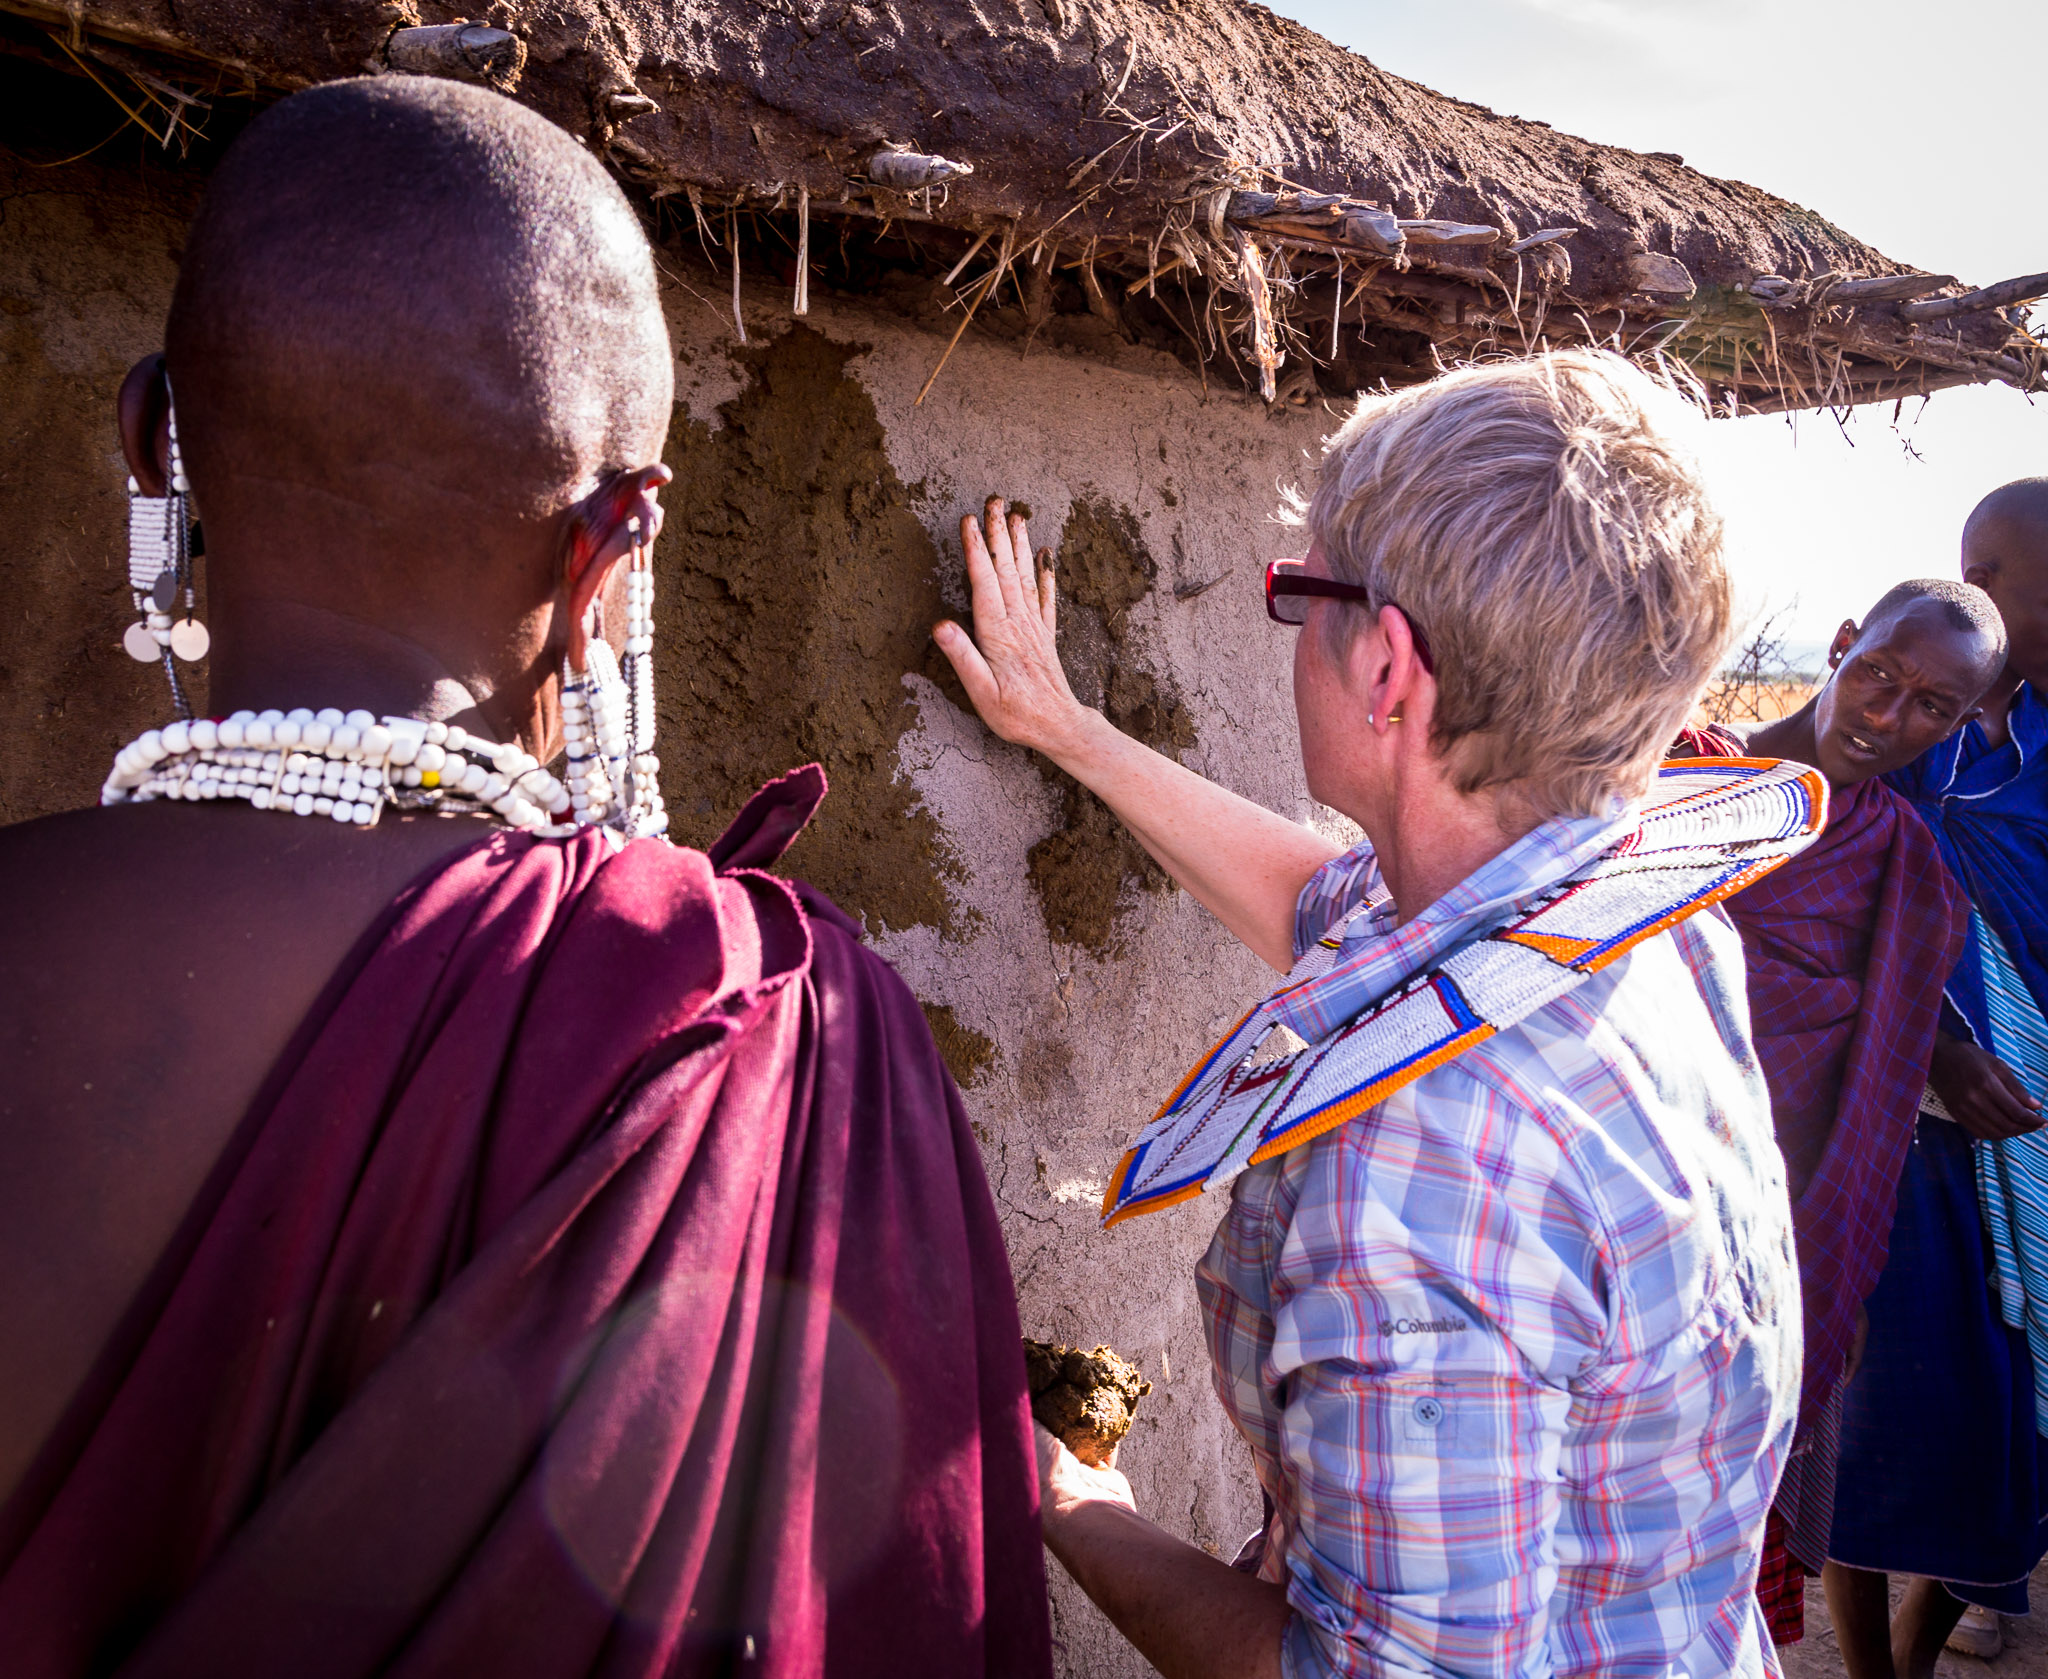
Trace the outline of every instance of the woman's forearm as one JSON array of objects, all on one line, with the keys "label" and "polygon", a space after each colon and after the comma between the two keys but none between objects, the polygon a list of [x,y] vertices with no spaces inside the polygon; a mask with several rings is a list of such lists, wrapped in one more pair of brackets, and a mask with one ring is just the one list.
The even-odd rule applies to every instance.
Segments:
[{"label": "woman's forearm", "polygon": [[1117,730],[1101,713],[1089,711],[1049,754],[1059,766],[1103,800],[1161,866],[1257,955],[1284,974],[1292,965],[1294,914],[1301,890],[1317,869],[1341,851],[1320,834],[1232,793]]},{"label": "woman's forearm", "polygon": [[1279,1679],[1281,1642],[1291,1612],[1283,1587],[1239,1571],[1173,1536],[1131,1511],[1104,1501],[1079,1506],[1047,1520],[1046,1543],[1068,1572],[1143,1657],[1168,1679]]}]

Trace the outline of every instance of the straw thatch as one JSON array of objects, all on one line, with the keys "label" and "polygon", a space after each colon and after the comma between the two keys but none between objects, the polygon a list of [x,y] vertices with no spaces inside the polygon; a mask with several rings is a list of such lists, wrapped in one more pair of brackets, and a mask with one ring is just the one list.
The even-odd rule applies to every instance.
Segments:
[{"label": "straw thatch", "polygon": [[1724,410],[1846,405],[1992,379],[2040,389],[2045,358],[2015,304],[2048,292],[2048,275],[1967,293],[1949,277],[1905,270],[1808,210],[1657,154],[1594,144],[1426,90],[1244,0],[608,0],[501,0],[474,24],[400,0],[343,0],[286,8],[246,0],[0,0],[62,53],[171,131],[195,109],[174,101],[239,87],[258,96],[371,68],[454,75],[502,86],[599,148],[651,200],[670,201],[714,265],[774,232],[795,253],[791,307],[834,261],[848,286],[886,264],[947,275],[954,328],[970,317],[1030,342],[1074,314],[1098,334],[1170,345],[1209,376],[1243,379],[1272,399],[1428,374],[1440,361],[1561,342],[1607,342],[1688,362]]}]

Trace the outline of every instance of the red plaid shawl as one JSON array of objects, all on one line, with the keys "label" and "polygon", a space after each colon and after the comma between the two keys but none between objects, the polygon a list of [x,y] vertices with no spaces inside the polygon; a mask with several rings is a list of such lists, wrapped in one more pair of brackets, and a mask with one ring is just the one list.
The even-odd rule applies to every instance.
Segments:
[{"label": "red plaid shawl", "polygon": [[[1755,1044],[1773,1103],[1774,1127],[1788,1170],[1804,1303],[1805,1351],[1801,1425],[1824,1403],[1847,1365],[1858,1307],[1874,1285],[1885,1259],[1900,1175],[1931,1056],[1943,985],[1962,951],[1968,927],[1968,904],[1944,866],[1933,836],[1902,797],[1876,780],[1833,789],[1826,829],[1814,845],[1726,904],[1743,940]],[[1742,743],[1721,729],[1687,732],[1678,750],[1701,757],[1744,755]]]}]

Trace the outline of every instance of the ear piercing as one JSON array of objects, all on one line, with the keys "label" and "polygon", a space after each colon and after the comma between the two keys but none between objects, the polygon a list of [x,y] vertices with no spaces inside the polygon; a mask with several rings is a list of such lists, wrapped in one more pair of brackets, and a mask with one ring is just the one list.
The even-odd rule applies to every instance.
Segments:
[{"label": "ear piercing", "polygon": [[[209,633],[196,616],[189,494],[173,404],[168,415],[170,461],[166,495],[145,497],[133,475],[126,480],[129,497],[129,563],[131,594],[139,618],[123,636],[123,649],[140,663],[162,662],[179,717],[190,719],[192,712],[175,667],[177,661],[192,663],[204,658],[210,645]],[[183,618],[172,617],[182,595],[184,610]]]},{"label": "ear piercing", "polygon": [[668,819],[658,788],[659,763],[654,751],[655,715],[652,666],[653,578],[640,520],[636,516],[628,525],[633,547],[627,578],[627,630],[624,672],[601,633],[601,619],[595,602],[584,618],[585,663],[580,671],[565,656],[562,673],[562,704],[570,797],[577,824],[613,826],[632,838],[666,832]]}]

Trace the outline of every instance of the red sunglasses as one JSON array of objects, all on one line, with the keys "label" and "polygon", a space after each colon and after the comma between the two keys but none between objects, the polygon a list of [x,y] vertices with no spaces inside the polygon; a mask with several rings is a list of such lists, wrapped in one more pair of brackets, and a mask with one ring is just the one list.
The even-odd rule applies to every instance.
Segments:
[{"label": "red sunglasses", "polygon": [[[1312,599],[1325,598],[1372,606],[1374,597],[1366,587],[1307,574],[1304,559],[1282,559],[1269,562],[1264,573],[1264,594],[1269,616],[1276,622],[1297,628],[1306,622]],[[1424,670],[1434,675],[1433,659],[1425,635],[1410,613],[1390,601],[1409,624],[1416,655]]]}]

